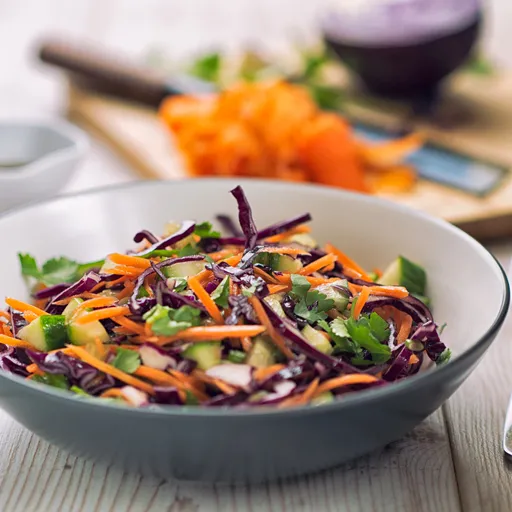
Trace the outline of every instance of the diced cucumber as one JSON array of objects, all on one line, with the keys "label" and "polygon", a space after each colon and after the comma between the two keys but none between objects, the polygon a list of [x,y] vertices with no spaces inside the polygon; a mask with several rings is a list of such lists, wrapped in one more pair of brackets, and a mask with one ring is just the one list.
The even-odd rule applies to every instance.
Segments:
[{"label": "diced cucumber", "polygon": [[254,261],[255,263],[259,263],[270,268],[275,271],[284,272],[297,273],[303,266],[302,262],[298,259],[291,258],[291,256],[265,252],[260,252],[256,257]]},{"label": "diced cucumber", "polygon": [[334,304],[336,309],[340,312],[345,311],[348,305],[349,301],[349,297],[342,292],[333,287],[337,285],[344,288],[348,287],[347,286],[347,280],[340,280],[335,282],[321,285],[316,288],[319,292],[323,294],[329,299],[334,300]]},{"label": "diced cucumber", "polygon": [[[74,345],[85,345],[94,342],[97,337],[103,344],[109,340],[109,336],[106,330],[100,321],[94,321],[82,325],[78,324],[72,320],[73,315],[78,306],[84,301],[79,298],[73,298],[62,313],[66,320],[69,339]],[[77,316],[79,317],[88,312],[84,311]]]},{"label": "diced cucumber", "polygon": [[205,269],[206,262],[202,261],[194,261],[190,262],[179,263],[166,267],[162,268],[163,273],[168,277],[178,278],[179,277],[187,277],[196,275],[200,272]]},{"label": "diced cucumber", "polygon": [[116,267],[117,265],[108,258],[106,258],[101,268],[100,269],[100,274],[108,274],[110,270]]},{"label": "diced cucumber", "polygon": [[[193,233],[173,245],[172,248],[175,249],[181,249],[185,247],[189,244],[195,247],[196,245]],[[167,237],[177,232],[181,227],[181,225],[173,222],[170,222],[165,225],[164,232],[164,237]]]},{"label": "diced cucumber", "polygon": [[426,274],[424,268],[400,255],[396,260],[391,263],[378,281],[379,284],[388,285],[400,285],[406,287],[411,294],[425,295],[426,281]]},{"label": "diced cucumber", "polygon": [[217,342],[203,342],[199,343],[195,343],[191,345],[183,352],[183,356],[189,359],[196,361],[199,369],[206,370],[221,363],[221,345]]},{"label": "diced cucumber", "polygon": [[286,315],[282,307],[281,302],[284,296],[282,293],[277,294],[269,295],[263,299],[274,312],[281,318],[286,318]]},{"label": "diced cucumber", "polygon": [[334,396],[331,392],[327,391],[327,392],[322,393],[316,397],[311,400],[311,404],[314,405],[319,405],[329,403],[334,401]]},{"label": "diced cucumber", "polygon": [[19,334],[19,338],[33,345],[37,349],[45,352],[58,349],[64,347],[68,340],[68,335],[66,325],[66,320],[64,315],[42,315],[20,330]]},{"label": "diced cucumber", "polygon": [[316,241],[309,234],[305,233],[298,233],[291,236],[284,240],[284,242],[289,243],[296,243],[305,247],[310,248],[316,248],[318,245]]},{"label": "diced cucumber", "polygon": [[333,349],[329,340],[326,336],[319,331],[308,325],[303,328],[302,333],[308,342],[315,348],[321,352],[325,354],[331,354]]},{"label": "diced cucumber", "polygon": [[257,368],[266,367],[275,364],[276,360],[274,347],[266,336],[261,335],[256,337],[245,363]]}]

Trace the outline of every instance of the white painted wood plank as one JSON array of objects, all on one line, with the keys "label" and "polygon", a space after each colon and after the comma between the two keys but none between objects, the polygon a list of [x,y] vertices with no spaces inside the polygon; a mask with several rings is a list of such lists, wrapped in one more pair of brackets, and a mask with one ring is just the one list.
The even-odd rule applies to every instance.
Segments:
[{"label": "white painted wood plank", "polygon": [[[512,388],[512,373],[510,369],[512,358],[512,315],[508,319],[499,337],[489,350],[481,364],[469,378],[462,388],[445,406],[446,417],[452,444],[454,462],[464,512],[504,512],[512,510],[512,469],[504,459],[502,451],[502,432],[506,409]],[[509,274],[512,279],[512,242],[491,248]]]},{"label": "white painted wood plank", "polygon": [[0,445],[0,474],[0,511],[5,512],[50,512],[57,511],[88,512],[158,512],[163,510],[205,512],[223,512],[251,510],[255,512],[330,511],[345,510],[354,512],[381,511],[386,512],[407,511],[428,512],[442,510],[459,511],[459,503],[449,446],[441,413],[436,413],[404,439],[381,451],[340,468],[286,481],[254,486],[241,486],[198,484],[144,478],[70,456],[20,427],[4,413],[0,413],[0,430],[3,434]]}]

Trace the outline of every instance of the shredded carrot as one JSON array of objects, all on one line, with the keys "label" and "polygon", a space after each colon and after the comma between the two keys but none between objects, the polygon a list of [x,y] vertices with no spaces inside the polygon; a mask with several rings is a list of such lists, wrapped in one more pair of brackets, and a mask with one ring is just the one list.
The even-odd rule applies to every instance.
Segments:
[{"label": "shredded carrot", "polygon": [[236,393],[237,389],[225,382],[220,379],[216,379],[208,376],[202,370],[195,369],[192,373],[193,375],[204,383],[210,385],[217,387],[222,393],[230,395]]},{"label": "shredded carrot", "polygon": [[79,304],[73,312],[73,318],[77,318],[82,312],[90,308],[90,309],[111,306],[117,302],[117,298],[111,297],[97,297],[95,298],[89,299]]},{"label": "shredded carrot", "polygon": [[286,291],[290,288],[288,285],[280,284],[276,284],[274,285],[270,285],[268,286],[269,292],[272,296],[272,294],[280,293]]},{"label": "shredded carrot", "polygon": [[38,366],[34,363],[33,364],[27,365],[26,369],[29,373],[34,374],[40,375],[44,375],[44,372],[40,370]]},{"label": "shredded carrot", "polygon": [[216,252],[210,253],[207,255],[215,261],[224,260],[222,259],[228,258],[233,255],[234,252],[239,252],[239,248],[238,250],[228,249],[220,249],[222,250]]},{"label": "shredded carrot", "polygon": [[412,354],[409,359],[409,365],[411,365],[415,364],[419,362],[419,357],[414,354]]},{"label": "shredded carrot", "polygon": [[304,249],[299,248],[295,247],[277,246],[263,246],[259,252],[264,253],[268,253],[294,256],[299,255],[309,255],[310,253]]},{"label": "shredded carrot", "polygon": [[211,270],[207,269],[204,269],[195,276],[199,283],[203,284],[207,282],[213,274]]},{"label": "shredded carrot", "polygon": [[243,256],[243,252],[242,252],[238,254],[222,260],[222,262],[224,262],[231,266],[235,266],[239,264]]},{"label": "shredded carrot", "polygon": [[236,338],[242,338],[246,336],[253,337],[258,335],[265,331],[265,327],[261,325],[213,325],[207,326],[192,327],[179,332],[176,335],[168,337],[141,337],[145,341],[153,341],[162,345],[176,341],[181,340],[192,342],[197,342],[213,340],[220,340],[231,337]]},{"label": "shredded carrot", "polygon": [[249,352],[252,348],[253,344],[251,339],[249,339],[251,338],[246,336],[241,338],[241,343],[242,347],[245,352]]},{"label": "shredded carrot", "polygon": [[19,340],[10,336],[4,335],[5,334],[0,334],[0,343],[2,343],[9,346],[29,349],[33,350],[37,350],[34,346],[29,343],[22,340]]},{"label": "shredded carrot", "polygon": [[202,286],[196,277],[192,276],[188,278],[188,285],[191,290],[195,293],[197,297],[205,307],[207,311],[217,324],[223,324],[224,320],[220,311],[217,305],[211,297]]},{"label": "shredded carrot", "polygon": [[299,274],[304,275],[308,275],[314,272],[318,271],[327,266],[332,265],[338,260],[337,256],[333,254],[328,254],[314,261],[302,268],[299,272]]},{"label": "shredded carrot", "polygon": [[8,325],[2,324],[3,333],[7,336],[12,337],[13,337],[13,334],[11,330]]},{"label": "shredded carrot", "polygon": [[48,313],[43,310],[32,305],[12,298],[6,298],[5,301],[9,306],[15,310],[22,312],[29,311],[37,315],[37,316],[48,315]]},{"label": "shredded carrot", "polygon": [[111,388],[106,390],[100,394],[100,398],[119,398],[119,397],[123,398],[123,396],[120,388]]},{"label": "shredded carrot", "polygon": [[151,380],[160,385],[167,386],[171,386],[176,388],[183,402],[186,398],[185,390],[192,392],[199,400],[203,401],[208,399],[208,396],[201,391],[187,383],[180,381],[180,379],[166,372],[141,365],[135,372],[135,375]]},{"label": "shredded carrot", "polygon": [[239,295],[240,291],[240,288],[238,284],[234,282],[232,278],[230,278],[229,281],[229,295]]},{"label": "shredded carrot", "polygon": [[[304,276],[307,280],[312,286],[317,286],[328,283],[333,282],[339,281],[339,278],[320,278],[308,276]],[[282,275],[275,275],[276,278],[281,284],[291,286],[291,274],[287,273],[283,273]]]},{"label": "shredded carrot", "polygon": [[268,237],[264,239],[266,243],[278,243],[296,234],[307,233],[311,232],[311,228],[303,224],[282,233]]},{"label": "shredded carrot", "polygon": [[340,387],[349,385],[360,384],[366,384],[375,382],[379,379],[373,376],[365,374],[348,374],[328,380],[319,385],[315,393],[315,397],[327,391]]},{"label": "shredded carrot", "polygon": [[378,268],[374,268],[373,271],[377,276],[379,279],[383,274],[382,270]]},{"label": "shredded carrot", "polygon": [[94,345],[96,349],[99,358],[103,360],[104,359],[107,352],[105,346],[99,337],[95,337],[94,341]]},{"label": "shredded carrot", "polygon": [[352,307],[351,314],[354,319],[358,319],[360,314],[370,295],[370,287],[363,286],[361,291],[357,298],[355,307]]},{"label": "shredded carrot", "polygon": [[116,265],[116,266],[105,270],[106,273],[116,275],[124,276],[134,278],[138,277],[144,270],[140,268],[122,265]]},{"label": "shredded carrot", "polygon": [[135,283],[133,282],[127,282],[123,290],[116,294],[117,299],[120,300],[125,298],[131,296],[135,287]]},{"label": "shredded carrot", "polygon": [[101,309],[88,313],[76,319],[76,323],[81,325],[89,323],[94,321],[99,320],[121,316],[131,313],[128,306],[115,306]]},{"label": "shredded carrot", "polygon": [[[406,288],[399,286],[366,286],[370,291],[370,295],[383,296],[388,296],[398,298],[403,298],[408,297],[409,293]],[[348,283],[349,290],[353,293],[357,293],[362,290],[363,286],[357,285],[352,283]]]},{"label": "shredded carrot", "polygon": [[404,343],[410,334],[413,321],[411,316],[406,314],[402,314],[400,326],[396,339],[398,343]]},{"label": "shredded carrot", "polygon": [[316,377],[311,383],[303,393],[299,397],[296,404],[298,405],[301,404],[305,404],[309,403],[314,396],[319,386],[319,381],[320,381],[319,377]]},{"label": "shredded carrot", "polygon": [[99,359],[92,355],[83,348],[76,346],[68,346],[72,355],[81,360],[89,364],[102,372],[110,375],[125,383],[142,390],[151,395],[155,394],[153,387],[145,382],[130,375]]},{"label": "shredded carrot", "polygon": [[10,323],[11,318],[10,314],[4,311],[0,310],[0,318],[3,318],[9,321]]},{"label": "shredded carrot", "polygon": [[253,374],[254,379],[258,382],[260,382],[266,379],[272,375],[280,371],[286,367],[282,364],[275,364],[270,366],[256,369]]},{"label": "shredded carrot", "polygon": [[343,269],[343,273],[348,277],[352,278],[353,279],[363,279],[363,275],[356,271],[348,267],[344,267]]},{"label": "shredded carrot", "polygon": [[279,282],[277,279],[258,267],[253,267],[254,273],[257,276],[262,278],[266,283],[275,284],[279,284]]},{"label": "shredded carrot", "polygon": [[331,244],[326,244],[325,248],[326,252],[335,254],[338,257],[338,261],[342,264],[343,268],[347,267],[358,272],[362,276],[365,281],[371,281],[369,275],[365,272],[363,268],[361,267],[353,260],[341,251]]},{"label": "shredded carrot", "polygon": [[115,317],[111,320],[120,325],[129,331],[141,335],[145,335],[145,328],[143,325],[135,323],[134,321],[122,316]]},{"label": "shredded carrot", "polygon": [[258,318],[265,328],[270,337],[274,343],[287,358],[292,358],[294,357],[292,352],[286,345],[285,341],[281,335],[274,327],[264,309],[263,306],[258,298],[253,296],[248,299],[255,311]]},{"label": "shredded carrot", "polygon": [[108,259],[114,263],[125,266],[130,267],[140,268],[145,270],[151,267],[151,262],[147,259],[140,257],[127,255],[116,253],[108,255]]},{"label": "shredded carrot", "polygon": [[[106,285],[106,288],[109,289],[124,283],[130,280],[130,276],[122,276],[117,279],[113,281],[108,282]],[[95,286],[91,291],[95,292],[100,288],[105,285],[104,283],[99,283],[99,284]]]},{"label": "shredded carrot", "polygon": [[421,133],[413,133],[402,138],[363,147],[360,148],[360,154],[365,163],[376,168],[386,168],[397,164],[407,157],[411,153],[419,149],[424,142],[425,136]]}]

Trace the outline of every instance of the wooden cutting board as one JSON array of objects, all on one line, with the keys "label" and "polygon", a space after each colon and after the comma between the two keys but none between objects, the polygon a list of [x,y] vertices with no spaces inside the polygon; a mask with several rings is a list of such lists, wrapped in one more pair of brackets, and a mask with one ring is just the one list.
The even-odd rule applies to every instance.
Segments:
[{"label": "wooden cutting board", "polygon": [[[494,162],[512,169],[512,75],[505,74],[497,76],[483,76],[467,75],[456,77],[444,97],[441,111],[456,111],[461,119],[449,128],[441,128],[422,123],[416,125],[428,134],[431,141],[464,154]],[[153,110],[100,96],[70,85],[68,112],[70,117],[103,139],[146,179],[179,179],[187,176],[182,160],[173,145],[172,138],[161,123]],[[420,180],[413,190],[406,194],[381,194],[393,201],[425,211],[454,223],[478,239],[485,240],[512,235],[512,173],[508,173],[499,188],[485,197],[481,198],[431,182]],[[393,104],[379,105],[379,109],[355,101],[347,111],[353,119],[384,127],[394,127],[408,114],[401,107]]]}]

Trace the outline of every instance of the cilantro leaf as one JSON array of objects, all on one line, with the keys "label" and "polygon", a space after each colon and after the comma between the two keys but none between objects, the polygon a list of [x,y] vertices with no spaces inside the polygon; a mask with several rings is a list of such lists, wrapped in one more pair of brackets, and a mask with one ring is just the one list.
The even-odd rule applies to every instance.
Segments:
[{"label": "cilantro leaf", "polygon": [[141,364],[141,361],[139,355],[136,351],[120,348],[118,348],[116,355],[111,364],[118,369],[127,373],[134,373],[138,369]]},{"label": "cilantro leaf", "polygon": [[292,289],[290,295],[296,299],[300,299],[304,298],[311,287],[311,285],[305,277],[298,274],[291,274]]},{"label": "cilantro leaf", "polygon": [[438,357],[436,363],[436,365],[441,365],[446,363],[451,359],[452,353],[450,349],[446,348]]},{"label": "cilantro leaf", "polygon": [[21,268],[22,275],[25,277],[33,277],[39,279],[40,275],[38,267],[35,258],[29,254],[18,253],[18,256]]},{"label": "cilantro leaf", "polygon": [[228,360],[232,362],[233,363],[243,363],[246,359],[247,355],[244,351],[238,350],[230,350],[228,354]]},{"label": "cilantro leaf", "polygon": [[376,313],[374,312],[370,314],[369,321],[370,327],[372,334],[381,342],[386,342],[389,338],[389,326],[387,322],[381,317]]},{"label": "cilantro leaf", "polygon": [[228,304],[229,290],[229,278],[226,276],[218,286],[211,294],[211,298],[215,301],[216,304],[222,308],[226,308],[230,305]]},{"label": "cilantro leaf", "polygon": [[188,286],[187,279],[185,278],[176,277],[171,279],[174,281],[174,286],[173,291],[178,292],[178,293],[184,291],[187,287]]},{"label": "cilantro leaf", "polygon": [[178,309],[173,309],[166,306],[156,305],[142,317],[151,325],[152,330],[156,335],[171,336],[183,330],[200,324],[200,310],[187,305],[183,306]]},{"label": "cilantro leaf", "polygon": [[[328,317],[326,312],[334,307],[334,300],[328,298],[317,290],[309,290],[309,288],[304,297],[296,304],[294,310],[295,315],[299,316],[312,325],[320,320],[324,320]],[[298,288],[298,293],[304,293],[305,285],[299,283]],[[309,281],[307,286],[310,287]]]},{"label": "cilantro leaf", "polygon": [[221,68],[222,58],[220,54],[215,52],[216,53],[207,54],[198,58],[198,59],[194,61],[189,71],[190,74],[206,81],[215,83],[218,81]]},{"label": "cilantro leaf", "polygon": [[31,277],[49,286],[61,283],[71,283],[77,281],[84,273],[93,268],[97,268],[102,266],[104,261],[102,260],[81,264],[64,257],[50,259],[44,263],[40,270],[34,257],[28,254],[18,253],[22,275],[25,277]]},{"label": "cilantro leaf", "polygon": [[[376,335],[372,331],[371,324],[369,318],[364,315],[357,320],[350,318],[345,321],[345,325],[351,339],[359,346],[369,351],[372,357],[372,361],[376,364],[384,363],[391,357],[391,351],[390,347],[381,343]],[[378,323],[375,319],[373,323],[377,324]],[[377,332],[378,336],[383,333]]]},{"label": "cilantro leaf", "polygon": [[71,391],[78,395],[85,396],[89,397],[90,395],[81,388],[75,385],[70,387],[70,391]]},{"label": "cilantro leaf", "polygon": [[186,246],[181,249],[177,252],[178,257],[181,257],[195,255],[199,253],[199,252],[196,247],[192,246],[191,244],[187,244]]},{"label": "cilantro leaf", "polygon": [[34,375],[31,380],[43,383],[47,385],[61,389],[68,389],[69,386],[67,378],[61,374],[55,374],[45,373],[42,375]]},{"label": "cilantro leaf", "polygon": [[43,265],[41,269],[41,274],[44,281],[48,284],[56,284],[64,282],[73,282],[76,278],[79,266],[77,262],[63,257],[48,260]]},{"label": "cilantro leaf", "polygon": [[336,348],[343,352],[355,353],[357,351],[357,347],[350,341],[347,329],[346,329],[344,320],[338,318],[333,320],[330,324],[324,320],[318,321],[318,325],[328,333],[331,339],[335,344]]},{"label": "cilantro leaf", "polygon": [[195,234],[202,238],[220,238],[220,233],[216,231],[213,230],[212,225],[210,222],[204,222],[200,224],[196,224],[194,231],[194,235]]}]

